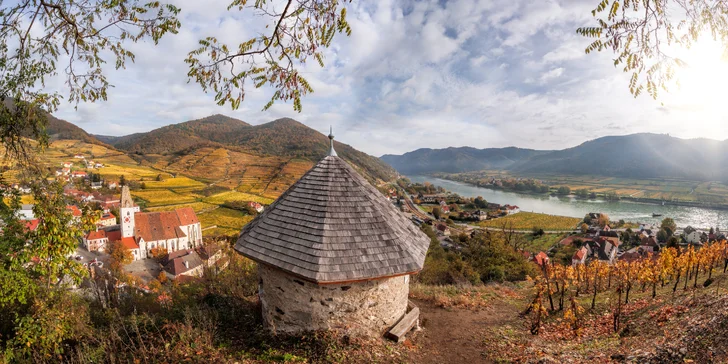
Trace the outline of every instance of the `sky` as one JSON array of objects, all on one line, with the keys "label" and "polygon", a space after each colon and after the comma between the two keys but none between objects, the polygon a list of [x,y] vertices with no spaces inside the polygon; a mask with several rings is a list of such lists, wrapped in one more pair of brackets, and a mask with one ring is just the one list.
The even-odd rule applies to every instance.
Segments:
[{"label": "sky", "polygon": [[[719,59],[722,54],[718,46],[708,41],[689,51],[677,50],[687,59],[695,60],[682,75],[684,87],[657,101],[645,96],[634,99],[628,89],[628,76],[613,66],[611,53],[585,55],[584,48],[591,42],[575,33],[576,28],[595,24],[590,12],[599,1],[579,0],[555,1],[508,0],[356,1],[346,4],[352,36],[336,35],[332,47],[326,51],[325,69],[310,61],[301,70],[315,90],[303,100],[303,112],[294,111],[291,103],[279,103],[262,112],[271,90],[249,88],[245,101],[238,110],[216,105],[212,96],[187,79],[186,55],[203,37],[214,36],[232,46],[265,29],[259,18],[251,18],[250,11],[226,10],[229,1],[172,0],[181,10],[182,27],[178,35],[166,36],[156,47],[149,42],[129,45],[137,60],[122,70],[107,69],[112,85],[108,101],[77,106],[64,103],[55,115],[95,134],[126,135],[220,113],[257,125],[288,116],[326,134],[332,125],[337,140],[376,156],[388,153],[399,154],[420,148],[444,148],[452,146],[493,147],[515,146],[536,149],[564,149],[601,136],[643,132],[664,133],[683,138],[727,139],[728,126],[720,94],[728,78]],[[62,79],[48,83],[63,92]]]}]

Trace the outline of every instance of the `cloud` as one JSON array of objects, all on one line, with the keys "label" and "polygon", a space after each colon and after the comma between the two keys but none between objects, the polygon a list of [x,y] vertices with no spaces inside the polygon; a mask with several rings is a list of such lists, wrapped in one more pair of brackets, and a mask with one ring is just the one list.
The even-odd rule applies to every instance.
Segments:
[{"label": "cloud", "polygon": [[[540,149],[567,148],[602,135],[670,131],[672,135],[724,138],[728,133],[723,115],[712,119],[713,128],[684,122],[695,118],[695,108],[669,104],[664,107],[646,97],[634,99],[627,90],[628,76],[613,67],[610,54],[583,54],[589,40],[574,34],[577,27],[591,24],[592,1],[462,0],[347,2],[348,17],[354,33],[349,37],[338,34],[325,56],[325,69],[310,61],[300,69],[316,91],[303,100],[303,113],[294,113],[290,104],[277,104],[264,113],[260,110],[272,94],[270,89],[247,89],[246,99],[239,110],[219,106],[194,83],[187,83],[185,57],[203,37],[215,36],[232,46],[265,29],[265,19],[252,16],[248,11],[226,10],[226,1],[173,0],[182,10],[182,28],[179,34],[163,38],[158,46],[143,42],[130,47],[138,59],[125,70],[107,70],[115,87],[109,92],[110,101],[78,106],[64,105],[57,115],[94,133],[118,135],[135,133],[220,112],[257,125],[281,117],[293,117],[324,133],[332,125],[339,140],[371,154],[400,153],[423,147],[439,148],[448,146],[499,147],[512,145]],[[62,88],[62,79],[48,83]]]}]

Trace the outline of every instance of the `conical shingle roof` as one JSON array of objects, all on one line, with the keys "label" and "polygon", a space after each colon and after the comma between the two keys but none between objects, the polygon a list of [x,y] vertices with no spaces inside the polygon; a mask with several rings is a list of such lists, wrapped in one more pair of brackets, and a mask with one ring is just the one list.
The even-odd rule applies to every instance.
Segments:
[{"label": "conical shingle roof", "polygon": [[321,283],[329,283],[364,280],[387,277],[417,272],[422,269],[430,239],[401,213],[376,189],[343,160],[336,156],[329,155],[324,158],[253,221],[244,227],[235,246],[238,252],[258,262],[270,265],[310,281]]}]

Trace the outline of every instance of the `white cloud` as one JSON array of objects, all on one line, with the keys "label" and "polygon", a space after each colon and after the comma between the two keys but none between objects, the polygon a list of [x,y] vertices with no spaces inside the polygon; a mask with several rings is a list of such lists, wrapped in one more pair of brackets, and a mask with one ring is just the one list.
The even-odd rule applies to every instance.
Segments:
[{"label": "white cloud", "polygon": [[[627,90],[627,77],[612,66],[610,54],[584,55],[583,49],[590,41],[574,34],[577,27],[591,24],[592,1],[451,0],[353,2],[347,5],[353,36],[338,35],[327,52],[323,69],[311,61],[300,69],[316,91],[304,99],[304,112],[295,114],[290,104],[277,104],[265,113],[260,110],[272,93],[267,89],[248,89],[244,103],[238,111],[215,105],[212,95],[203,93],[196,84],[187,82],[187,68],[183,60],[199,39],[213,35],[232,46],[265,29],[263,20],[237,10],[226,11],[227,1],[173,0],[183,9],[181,33],[164,38],[158,46],[142,42],[131,47],[138,60],[123,71],[108,71],[114,87],[107,102],[80,105],[77,111],[65,105],[58,115],[94,133],[120,135],[143,131],[220,112],[255,124],[291,116],[324,133],[332,124],[338,139],[371,154],[400,153],[422,147],[472,146],[477,147],[517,146],[544,149],[569,147],[602,135],[649,131],[688,136],[726,137],[728,130],[687,125],[695,110],[670,104],[662,108],[648,97],[633,99]],[[710,125],[728,124],[721,115]],[[48,84],[59,86],[63,83],[54,80]]]}]

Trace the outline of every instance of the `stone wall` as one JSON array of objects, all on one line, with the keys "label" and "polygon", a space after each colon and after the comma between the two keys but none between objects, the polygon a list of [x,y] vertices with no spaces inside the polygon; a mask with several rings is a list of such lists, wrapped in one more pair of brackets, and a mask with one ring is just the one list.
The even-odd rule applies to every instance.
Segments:
[{"label": "stone wall", "polygon": [[274,268],[259,263],[259,292],[262,305],[263,317],[267,325],[271,330],[279,332],[294,332],[312,330],[343,330],[352,335],[363,335],[380,336],[405,315],[408,301],[409,281],[408,275],[384,279],[344,284],[319,285],[306,281]]}]

